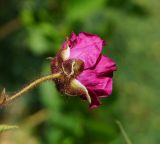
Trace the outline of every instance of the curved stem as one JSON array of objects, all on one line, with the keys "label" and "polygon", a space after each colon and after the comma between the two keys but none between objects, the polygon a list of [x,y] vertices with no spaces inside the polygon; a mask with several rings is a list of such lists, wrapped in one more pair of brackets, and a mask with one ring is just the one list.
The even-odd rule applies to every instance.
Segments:
[{"label": "curved stem", "polygon": [[35,80],[29,84],[25,87],[21,89],[21,90],[14,94],[8,97],[8,96],[5,92],[5,88],[3,91],[0,97],[0,106],[6,105],[7,104],[11,102],[24,94],[30,90],[35,87],[39,84],[45,81],[50,80],[57,78],[62,74],[59,73],[55,73],[57,74],[52,74],[45,76],[44,76],[40,78]]},{"label": "curved stem", "polygon": [[119,128],[125,140],[126,144],[132,144],[132,143],[126,132],[123,127],[120,121],[116,120],[115,121]]}]

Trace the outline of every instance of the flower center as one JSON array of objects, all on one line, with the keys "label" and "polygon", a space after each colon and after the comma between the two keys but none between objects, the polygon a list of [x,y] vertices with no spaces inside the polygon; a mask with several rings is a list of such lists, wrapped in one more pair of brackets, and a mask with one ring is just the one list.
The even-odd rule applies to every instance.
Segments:
[{"label": "flower center", "polygon": [[84,67],[84,62],[82,60],[76,59],[71,59],[67,60],[63,62],[62,63],[62,70],[64,74],[65,75],[70,78],[71,77],[75,77],[81,73],[83,71]]}]

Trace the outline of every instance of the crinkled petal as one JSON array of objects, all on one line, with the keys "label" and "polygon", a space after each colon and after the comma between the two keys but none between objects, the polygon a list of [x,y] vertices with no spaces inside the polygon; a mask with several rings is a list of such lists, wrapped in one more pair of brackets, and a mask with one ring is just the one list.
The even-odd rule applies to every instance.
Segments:
[{"label": "crinkled petal", "polygon": [[114,62],[110,59],[105,56],[101,56],[101,57],[96,67],[93,69],[84,70],[77,78],[80,82],[88,88],[96,93],[96,95],[102,97],[110,95],[112,92],[112,81],[113,71],[116,70],[116,67]]},{"label": "crinkled petal", "polygon": [[[98,58],[99,57],[102,50],[102,48],[105,44],[105,42],[100,38],[96,35],[91,34],[82,32],[76,37],[77,36],[73,33],[72,32],[72,36],[69,42],[70,50],[70,58],[80,59],[84,62],[85,66],[85,69],[93,67],[96,63]],[[66,46],[66,42],[65,41],[62,47],[64,48]]]},{"label": "crinkled petal", "polygon": [[116,70],[116,63],[111,59],[104,55],[101,55],[97,64],[95,68],[96,74],[101,76],[104,75],[102,76],[109,75],[111,73]]},{"label": "crinkled petal", "polygon": [[102,104],[99,99],[95,92],[89,89],[88,89],[91,99],[91,104],[88,106],[92,109],[98,108],[101,104],[102,106]]},{"label": "crinkled petal", "polygon": [[94,71],[92,70],[87,70],[83,72],[76,78],[80,81],[80,82],[88,88],[93,91],[99,96],[106,96],[111,94],[112,92],[112,78],[110,77],[98,77]]}]

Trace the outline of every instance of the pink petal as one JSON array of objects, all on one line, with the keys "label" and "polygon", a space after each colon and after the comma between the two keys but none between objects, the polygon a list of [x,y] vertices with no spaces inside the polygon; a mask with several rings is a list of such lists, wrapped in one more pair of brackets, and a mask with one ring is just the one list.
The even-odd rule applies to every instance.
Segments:
[{"label": "pink petal", "polygon": [[95,70],[86,70],[80,74],[77,78],[80,82],[88,88],[93,91],[99,96],[106,96],[111,94],[112,90],[112,78],[108,77],[98,77],[94,71]]},{"label": "pink petal", "polygon": [[[85,64],[85,69],[93,67],[95,65],[98,58],[99,57],[102,50],[102,48],[105,44],[105,42],[100,38],[96,35],[91,34],[83,32],[76,37],[77,36],[73,33],[72,32],[72,36],[70,40],[70,44],[69,44],[71,49],[70,52],[70,58],[81,59]],[[66,45],[66,42],[64,42],[63,47],[67,46]]]},{"label": "pink petal", "polygon": [[110,73],[111,73],[117,69],[116,67],[116,63],[111,59],[108,57],[104,55],[101,55],[98,63],[96,66],[95,70],[98,75],[106,75]]},{"label": "pink petal", "polygon": [[112,81],[113,71],[116,70],[116,66],[114,62],[112,60],[105,56],[101,56],[101,57],[96,67],[93,69],[84,70],[77,78],[81,83],[87,87],[87,89],[89,89],[95,92],[97,96],[103,97],[106,96],[110,95],[112,92]]},{"label": "pink petal", "polygon": [[92,109],[98,108],[101,104],[102,106],[102,104],[99,99],[98,97],[94,91],[88,89],[89,93],[91,97],[91,104],[88,106]]}]

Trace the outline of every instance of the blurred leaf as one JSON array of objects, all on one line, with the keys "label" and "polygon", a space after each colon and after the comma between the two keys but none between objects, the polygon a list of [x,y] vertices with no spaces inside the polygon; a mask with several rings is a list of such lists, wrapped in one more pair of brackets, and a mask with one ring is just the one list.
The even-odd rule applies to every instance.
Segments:
[{"label": "blurred leaf", "polygon": [[95,120],[91,121],[86,122],[86,125],[87,129],[92,136],[94,136],[94,139],[97,141],[105,141],[109,142],[109,141],[114,139],[115,138],[117,134],[117,130],[115,128],[114,124],[108,121],[109,122],[105,121],[105,122],[101,120],[100,122],[99,122]]},{"label": "blurred leaf", "polygon": [[4,131],[15,129],[19,128],[17,127],[19,126],[11,125],[0,125],[0,133]]},{"label": "blurred leaf", "polygon": [[46,135],[47,139],[47,142],[51,144],[51,143],[55,143],[56,144],[60,143],[60,141],[62,138],[63,133],[62,130],[61,130],[58,128],[54,128],[54,131],[52,126],[52,128],[50,127],[49,126],[47,133],[46,132],[47,137]]},{"label": "blurred leaf", "polygon": [[52,24],[45,22],[41,22],[43,23],[40,23],[36,25],[35,24],[31,26],[28,27],[29,33],[27,40],[28,45],[31,51],[37,55],[42,55],[46,53],[50,52],[52,53],[57,51],[57,49],[61,46],[57,46],[57,42],[59,42],[60,41],[56,41],[54,44],[54,38],[58,39],[57,36],[59,37],[59,35],[57,35],[57,32]]},{"label": "blurred leaf", "polygon": [[95,11],[98,10],[102,8],[105,1],[106,0],[94,0],[90,1],[86,0],[81,0],[75,1],[71,0],[71,2],[68,8],[68,12],[67,13],[68,19],[74,20],[78,19],[82,19],[88,16]]},{"label": "blurred leaf", "polygon": [[27,26],[30,25],[34,24],[35,21],[33,16],[33,12],[31,10],[27,9],[23,9],[21,12],[21,16],[20,14],[21,17],[20,17],[22,21],[23,24]]},{"label": "blurred leaf", "polygon": [[[83,133],[82,121],[81,117],[78,116],[73,114],[69,115],[65,115],[60,113],[55,113],[54,111],[52,116],[51,114],[51,118],[52,122],[54,122],[59,128],[59,126],[64,128],[64,129],[77,136],[77,137],[81,137],[82,136],[84,132]],[[74,118],[74,122],[73,120]]]}]

